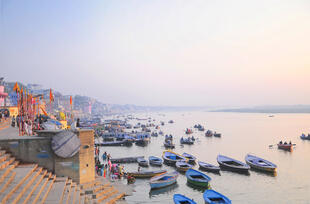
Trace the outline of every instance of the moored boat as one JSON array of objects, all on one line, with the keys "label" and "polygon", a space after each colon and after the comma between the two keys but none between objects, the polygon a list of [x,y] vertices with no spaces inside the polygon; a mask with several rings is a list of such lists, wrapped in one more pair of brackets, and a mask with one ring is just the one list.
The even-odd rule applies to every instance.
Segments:
[{"label": "moored boat", "polygon": [[193,141],[191,137],[185,138],[182,137],[180,140],[180,143],[183,144],[191,144],[189,145],[194,144],[194,139]]},{"label": "moored boat", "polygon": [[231,200],[225,196],[218,192],[214,190],[206,190],[203,195],[203,198],[206,204],[231,204]]},{"label": "moored boat", "polygon": [[220,169],[220,167],[207,163],[199,161],[198,160],[199,167],[201,170],[206,171],[212,172],[219,173]]},{"label": "moored boat", "polygon": [[221,137],[221,133],[214,132],[213,136],[216,137]]},{"label": "moored boat", "polygon": [[165,164],[169,165],[173,165],[174,166],[177,161],[181,161],[183,160],[187,161],[187,159],[181,155],[178,154],[174,152],[167,150],[168,151],[164,151],[162,157],[164,160]]},{"label": "moored boat", "polygon": [[175,204],[197,204],[195,201],[183,195],[179,194],[174,194],[173,199]]},{"label": "moored boat", "polygon": [[242,162],[232,158],[226,156],[220,155],[218,155],[217,160],[221,168],[226,169],[232,171],[243,173],[248,173],[250,166]]},{"label": "moored boat", "polygon": [[147,160],[143,158],[138,158],[137,161],[140,166],[147,167],[149,166],[149,164]]},{"label": "moored boat", "polygon": [[246,163],[252,168],[255,169],[268,172],[275,172],[277,168],[277,166],[271,162],[256,156],[249,154],[247,154],[245,158]]},{"label": "moored boat", "polygon": [[175,148],[175,144],[173,144],[171,140],[168,140],[164,142],[164,147],[166,148],[170,148],[171,149]]},{"label": "moored boat", "polygon": [[191,129],[187,128],[185,132],[187,134],[192,134],[193,132]]},{"label": "moored boat", "polygon": [[186,171],[187,182],[194,185],[199,187],[203,187],[205,188],[209,187],[209,182],[211,179],[210,177],[203,173],[199,171],[192,169],[190,169]]},{"label": "moored boat", "polygon": [[175,164],[178,171],[185,172],[189,169],[193,167],[192,165],[183,161],[177,161],[179,162],[175,162],[177,163]]},{"label": "moored boat", "polygon": [[175,172],[165,173],[161,174],[153,177],[151,178],[149,184],[150,182],[151,189],[156,189],[161,188],[172,185],[173,184],[177,182],[177,178],[179,174],[178,172],[174,171]]},{"label": "moored boat", "polygon": [[163,160],[160,158],[154,156],[150,156],[149,159],[149,164],[155,166],[162,166]]},{"label": "moored boat", "polygon": [[188,163],[194,164],[196,161],[196,157],[187,153],[183,153],[182,156],[188,159]]},{"label": "moored boat", "polygon": [[168,172],[165,170],[158,170],[156,171],[142,171],[132,172],[128,172],[128,175],[132,176],[136,178],[148,178],[161,174]]}]

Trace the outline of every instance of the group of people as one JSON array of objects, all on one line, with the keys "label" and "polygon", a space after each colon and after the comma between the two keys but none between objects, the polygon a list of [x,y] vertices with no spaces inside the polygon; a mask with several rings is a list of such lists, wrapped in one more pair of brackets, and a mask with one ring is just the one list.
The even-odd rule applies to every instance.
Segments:
[{"label": "group of people", "polygon": [[279,143],[281,146],[282,144],[287,145],[287,144],[291,145],[292,144],[291,140],[288,144],[285,140],[284,144],[281,140]]},{"label": "group of people", "polygon": [[8,120],[8,119],[10,116],[10,114],[8,110],[3,110],[5,111],[0,111],[0,122],[2,122]]},{"label": "group of people", "polygon": [[21,135],[25,135],[32,136],[34,128],[32,120],[26,115],[21,115],[23,116],[18,115],[15,117],[14,115],[12,118],[11,126],[19,128]]}]

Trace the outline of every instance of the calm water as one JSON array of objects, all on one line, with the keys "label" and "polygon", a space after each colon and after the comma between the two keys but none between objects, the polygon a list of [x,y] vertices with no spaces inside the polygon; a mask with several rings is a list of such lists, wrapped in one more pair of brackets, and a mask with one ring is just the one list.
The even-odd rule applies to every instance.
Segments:
[{"label": "calm water", "polygon": [[[310,114],[275,114],[275,117],[270,117],[266,114],[191,112],[169,112],[162,116],[156,113],[134,115],[142,118],[151,117],[156,119],[155,124],[164,121],[166,125],[160,128],[166,134],[173,134],[176,145],[174,151],[181,154],[185,152],[195,155],[199,160],[217,165],[216,158],[219,153],[243,161],[246,154],[251,153],[271,161],[278,165],[278,172],[275,177],[267,174],[251,171],[249,176],[226,171],[222,171],[220,175],[209,173],[205,173],[212,178],[211,185],[212,189],[219,191],[228,197],[235,203],[286,203],[310,203],[310,141],[303,141],[299,139],[299,135],[303,132],[307,133],[310,132]],[[192,198],[198,203],[203,203],[202,192],[187,185],[185,175],[180,175],[177,184],[167,189],[151,191],[147,180],[136,179],[134,195],[126,198],[129,203],[173,203],[172,196],[176,193],[180,193]],[[151,138],[151,143],[145,147],[139,147],[134,145],[131,147],[103,147],[101,152],[106,151],[111,153],[112,157],[139,156],[144,155],[146,158],[151,155],[157,156],[161,157],[163,151],[165,150],[163,146],[164,136],[159,136]],[[209,138],[205,137],[203,132],[195,131],[192,135],[198,139],[194,145],[190,146],[180,146],[179,139],[185,135],[184,130],[199,123],[207,129],[215,130],[222,133],[222,138]],[[281,140],[291,141],[297,145],[292,152],[287,152],[273,148],[269,148],[269,145],[275,144]],[[136,171],[139,164],[125,164],[126,171]],[[163,165],[163,169],[170,171],[176,170],[172,167]],[[166,123],[171,119],[176,122],[172,124]],[[155,169],[160,169],[157,167],[149,167],[148,170]],[[131,123],[135,124],[137,121],[132,120]],[[197,164],[194,169],[199,169]],[[138,121],[143,123],[147,121]]]}]

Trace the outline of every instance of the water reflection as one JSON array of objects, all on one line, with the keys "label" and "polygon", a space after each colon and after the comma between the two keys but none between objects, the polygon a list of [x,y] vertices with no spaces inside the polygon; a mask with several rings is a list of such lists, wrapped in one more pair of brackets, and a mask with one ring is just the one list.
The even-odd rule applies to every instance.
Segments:
[{"label": "water reflection", "polygon": [[154,197],[161,194],[168,194],[175,189],[178,188],[179,185],[176,182],[175,184],[162,188],[158,189],[150,190],[149,195],[150,198]]}]

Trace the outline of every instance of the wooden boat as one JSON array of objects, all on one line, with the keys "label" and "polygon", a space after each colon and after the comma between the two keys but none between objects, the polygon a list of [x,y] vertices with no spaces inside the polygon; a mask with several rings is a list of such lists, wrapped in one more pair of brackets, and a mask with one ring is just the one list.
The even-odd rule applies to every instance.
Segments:
[{"label": "wooden boat", "polygon": [[173,199],[175,204],[197,204],[195,201],[183,195],[179,194],[174,194]]},{"label": "wooden boat", "polygon": [[149,159],[149,164],[151,165],[158,166],[162,166],[163,160],[160,158],[154,156],[150,156]]},{"label": "wooden boat", "polygon": [[310,140],[310,135],[309,133],[307,137],[304,133],[300,136],[301,139],[306,140]]},{"label": "wooden boat", "polygon": [[169,165],[173,165],[174,166],[177,161],[181,161],[183,160],[187,161],[187,159],[181,155],[178,154],[174,152],[167,150],[169,151],[164,151],[162,157],[164,160],[165,164]]},{"label": "wooden boat", "polygon": [[191,129],[187,128],[185,132],[187,134],[192,134],[193,132]]},{"label": "wooden boat", "polygon": [[177,178],[179,174],[179,173],[175,171],[176,172],[164,173],[163,173],[154,177],[153,176],[150,180],[150,183],[151,189],[156,189],[161,188],[172,185],[173,184],[177,182]]},{"label": "wooden boat", "polygon": [[218,164],[219,162],[220,167],[228,170],[243,173],[248,173],[250,166],[240,161],[222,155],[218,155],[217,160]]},{"label": "wooden boat", "polygon": [[183,153],[182,156],[188,159],[188,163],[194,164],[196,160],[196,157],[187,153]]},{"label": "wooden boat", "polygon": [[137,161],[140,166],[147,167],[149,166],[149,164],[147,160],[143,158],[138,158]]},{"label": "wooden boat", "polygon": [[127,174],[136,178],[150,178],[157,175],[162,174],[168,172],[165,170],[159,170],[155,171],[140,171],[134,172],[130,172]]},{"label": "wooden boat", "polygon": [[165,140],[164,145],[165,148],[170,148],[171,149],[175,148],[175,144],[172,143],[172,140]]},{"label": "wooden boat", "polygon": [[275,172],[277,168],[277,166],[271,162],[266,160],[250,154],[247,154],[245,158],[246,163],[252,168],[255,169],[268,172]]},{"label": "wooden boat", "polygon": [[231,204],[231,200],[225,196],[218,192],[214,190],[206,190],[203,195],[204,200],[206,204]]},{"label": "wooden boat", "polygon": [[171,123],[171,124],[175,122],[172,120],[171,120],[167,123]]},{"label": "wooden boat", "polygon": [[293,144],[283,144],[285,143],[281,144],[279,144],[281,143],[277,144],[279,150],[280,149],[288,151],[292,151]]},{"label": "wooden boat", "polygon": [[144,158],[144,156],[140,156],[136,157],[132,157],[116,158],[111,158],[111,162],[114,163],[136,163],[138,158]]},{"label": "wooden boat", "polygon": [[198,160],[199,167],[201,170],[206,171],[212,172],[219,173],[220,169],[220,167],[207,163],[199,161]]},{"label": "wooden boat", "polygon": [[187,182],[196,186],[201,187],[205,187],[203,188],[209,187],[209,182],[211,179],[210,177],[203,173],[199,171],[192,169],[190,169],[186,171]]},{"label": "wooden boat", "polygon": [[149,139],[145,138],[140,138],[142,139],[137,139],[135,142],[136,145],[140,146],[144,146],[149,145],[147,144],[151,141]]},{"label": "wooden boat", "polygon": [[180,140],[180,143],[183,144],[190,144],[188,145],[194,144],[194,142],[190,137],[188,138],[183,138],[183,136]]},{"label": "wooden boat", "polygon": [[221,137],[221,133],[214,132],[213,136],[216,137]]},{"label": "wooden boat", "polygon": [[200,127],[198,127],[198,131],[204,131],[206,129],[202,126]]},{"label": "wooden boat", "polygon": [[205,134],[206,137],[212,137],[213,136],[213,132],[211,130],[207,130]]},{"label": "wooden boat", "polygon": [[179,162],[175,162],[177,163],[175,164],[178,171],[185,172],[189,169],[193,167],[192,165],[187,163],[183,161],[177,161]]}]

